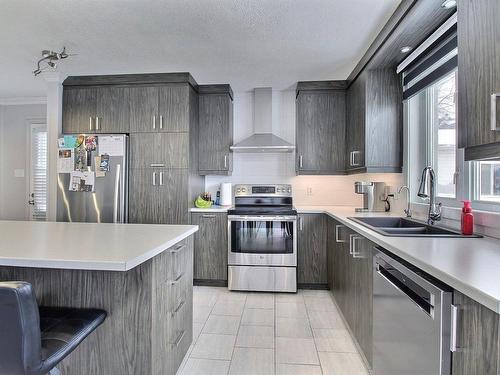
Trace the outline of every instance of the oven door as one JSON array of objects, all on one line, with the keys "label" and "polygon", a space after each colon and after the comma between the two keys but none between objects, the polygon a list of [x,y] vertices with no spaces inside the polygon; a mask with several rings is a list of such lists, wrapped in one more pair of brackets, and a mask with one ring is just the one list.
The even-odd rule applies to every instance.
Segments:
[{"label": "oven door", "polygon": [[228,215],[228,265],[255,265],[278,266],[297,266],[297,216],[250,216]]}]

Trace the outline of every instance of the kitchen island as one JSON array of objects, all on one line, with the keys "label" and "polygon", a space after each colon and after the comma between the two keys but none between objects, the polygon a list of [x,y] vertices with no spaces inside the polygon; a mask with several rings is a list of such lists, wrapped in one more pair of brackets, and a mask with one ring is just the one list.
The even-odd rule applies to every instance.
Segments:
[{"label": "kitchen island", "polygon": [[198,226],[184,225],[147,225],[0,221],[0,281],[19,280],[30,282],[34,287],[39,305],[102,309],[108,312],[107,320],[58,366],[62,374],[108,375],[115,374],[175,374],[192,341],[192,302],[193,234],[198,230]]}]

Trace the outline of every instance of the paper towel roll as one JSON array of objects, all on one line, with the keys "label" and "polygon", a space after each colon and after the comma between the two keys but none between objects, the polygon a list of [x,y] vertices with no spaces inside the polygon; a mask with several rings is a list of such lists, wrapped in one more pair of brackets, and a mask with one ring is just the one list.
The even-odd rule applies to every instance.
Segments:
[{"label": "paper towel roll", "polygon": [[232,184],[230,183],[221,183],[220,190],[220,205],[223,206],[228,206],[232,205]]}]

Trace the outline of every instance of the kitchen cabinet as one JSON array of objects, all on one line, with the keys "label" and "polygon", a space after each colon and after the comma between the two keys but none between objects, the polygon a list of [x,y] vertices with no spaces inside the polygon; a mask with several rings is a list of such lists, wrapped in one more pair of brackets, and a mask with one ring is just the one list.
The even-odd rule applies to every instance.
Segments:
[{"label": "kitchen cabinet", "polygon": [[188,133],[134,133],[130,135],[130,164],[131,168],[146,168],[151,167],[174,168],[188,168],[189,164],[189,137]]},{"label": "kitchen cabinet", "polygon": [[368,240],[337,221],[332,220],[329,227],[328,246],[333,257],[332,282],[331,291],[341,311],[367,362],[371,365],[373,345],[372,330],[373,325],[372,321],[373,313],[372,301],[373,287],[373,255],[372,250],[373,244]]},{"label": "kitchen cabinet", "polygon": [[345,140],[346,118],[346,95],[345,88],[347,84],[343,81],[329,81],[325,82],[299,82],[297,88],[296,111],[296,171],[297,175],[320,174],[330,175],[337,174],[345,174]]},{"label": "kitchen cabinet", "polygon": [[231,175],[233,163],[233,155],[230,149],[233,142],[233,94],[229,85],[207,85],[205,86],[199,86],[199,171],[200,175]]},{"label": "kitchen cabinet", "polygon": [[297,259],[297,274],[298,284],[304,287],[327,287],[327,222],[325,214],[299,214],[298,217],[299,222]]},{"label": "kitchen cabinet", "polygon": [[194,234],[194,276],[195,284],[216,284],[227,285],[228,236],[227,238],[228,222],[226,213],[206,212],[207,213],[191,212],[191,225],[199,225],[199,231]]},{"label": "kitchen cabinet", "polygon": [[346,167],[347,173],[402,172],[402,133],[403,123],[402,100],[402,89],[400,81],[394,69],[379,69],[375,70],[364,71],[352,82],[347,91]]},{"label": "kitchen cabinet", "polygon": [[90,87],[65,87],[63,93],[63,104],[62,127],[63,133],[69,134],[74,133],[129,133],[129,110],[130,104],[129,89],[124,87]]},{"label": "kitchen cabinet", "polygon": [[452,375],[496,375],[500,372],[499,321],[500,315],[457,291],[454,291],[453,298],[453,303],[458,309],[457,332],[457,339],[458,351],[452,352]]},{"label": "kitchen cabinet", "polygon": [[457,28],[458,32],[458,122],[459,147],[465,147],[465,160],[485,159],[500,157],[500,46],[498,42],[500,38],[500,3],[496,0],[459,0],[457,4],[458,14]]},{"label": "kitchen cabinet", "polygon": [[154,224],[186,224],[188,221],[188,200],[186,196],[188,189],[188,169],[140,168],[136,169],[130,169],[129,176],[129,187],[131,194],[129,201],[129,222],[133,223]]},{"label": "kitchen cabinet", "polygon": [[190,89],[188,85],[170,84],[168,85],[150,87],[137,87],[131,88],[130,95],[133,99],[130,108],[130,115],[131,121],[130,128],[130,132],[188,132],[190,119],[189,116],[189,104]]}]

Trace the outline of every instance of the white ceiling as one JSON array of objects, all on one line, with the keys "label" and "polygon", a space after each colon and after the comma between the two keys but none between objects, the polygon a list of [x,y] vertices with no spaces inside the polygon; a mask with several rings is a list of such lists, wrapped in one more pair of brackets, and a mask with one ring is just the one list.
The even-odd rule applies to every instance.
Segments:
[{"label": "white ceiling", "polygon": [[190,71],[198,83],[230,83],[235,91],[244,91],[261,86],[271,86],[275,89],[287,89],[300,80],[346,79],[369,45],[401,0],[42,0],[28,0],[16,1],[0,0],[0,98],[35,96],[45,96],[45,85],[42,77],[34,78],[32,72],[42,49],[59,50],[64,44],[70,53],[79,54],[61,63],[57,70],[66,75],[103,74]]}]

